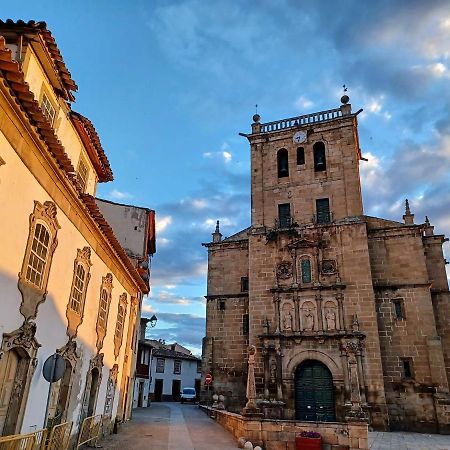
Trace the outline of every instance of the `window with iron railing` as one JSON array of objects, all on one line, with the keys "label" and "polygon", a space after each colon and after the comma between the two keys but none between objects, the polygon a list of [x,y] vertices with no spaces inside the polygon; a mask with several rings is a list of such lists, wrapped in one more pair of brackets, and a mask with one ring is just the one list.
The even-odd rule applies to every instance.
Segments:
[{"label": "window with iron railing", "polygon": [[278,224],[279,228],[287,228],[292,225],[291,224],[292,222],[291,218],[290,205],[291,204],[288,203],[284,204],[279,204],[278,207]]}]

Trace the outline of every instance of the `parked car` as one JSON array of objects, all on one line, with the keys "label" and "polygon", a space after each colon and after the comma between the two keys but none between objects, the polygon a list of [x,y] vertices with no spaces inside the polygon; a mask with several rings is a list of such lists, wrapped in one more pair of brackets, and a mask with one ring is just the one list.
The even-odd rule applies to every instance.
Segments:
[{"label": "parked car", "polygon": [[187,388],[183,388],[181,395],[181,403],[188,402],[195,402],[196,398],[196,391],[194,388],[186,387]]}]

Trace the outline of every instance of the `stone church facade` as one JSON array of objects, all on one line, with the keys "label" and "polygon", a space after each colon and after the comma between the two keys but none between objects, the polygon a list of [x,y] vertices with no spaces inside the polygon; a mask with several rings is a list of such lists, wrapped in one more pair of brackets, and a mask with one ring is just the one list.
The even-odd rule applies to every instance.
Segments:
[{"label": "stone church facade", "polygon": [[428,220],[417,225],[407,201],[402,223],[364,215],[358,162],[363,159],[359,145],[357,117],[344,95],[340,108],[269,123],[260,123],[260,116],[254,115],[251,134],[241,134],[249,140],[251,153],[251,226],[223,240],[218,225],[211,243],[204,244],[208,250],[208,278],[206,335],[203,345],[203,372],[213,374],[213,390],[226,395],[229,410],[240,411],[245,404],[248,346],[253,345],[257,348],[255,373],[259,404],[266,417],[315,421],[367,420],[376,429],[450,432],[450,318],[449,293],[442,247],[447,238],[435,233]]}]

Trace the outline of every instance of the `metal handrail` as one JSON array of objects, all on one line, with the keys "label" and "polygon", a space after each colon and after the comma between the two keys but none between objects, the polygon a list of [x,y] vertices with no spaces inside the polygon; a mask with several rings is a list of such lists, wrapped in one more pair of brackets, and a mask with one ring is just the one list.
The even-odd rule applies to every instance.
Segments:
[{"label": "metal handrail", "polygon": [[68,449],[69,445],[73,422],[66,422],[61,424],[55,425],[50,431],[49,437],[46,444],[45,450],[64,450]]},{"label": "metal handrail", "polygon": [[299,116],[261,124],[260,133],[270,132],[277,131],[288,128],[304,125],[322,122],[339,118],[343,116],[342,110],[339,108],[333,109]]},{"label": "metal handrail", "polygon": [[45,450],[46,439],[48,431],[47,429],[43,429],[35,432],[23,435],[13,435],[0,437],[0,450]]},{"label": "metal handrail", "polygon": [[102,415],[97,415],[93,416],[90,416],[84,419],[82,423],[78,437],[76,449],[79,449],[83,445],[89,443],[97,444],[97,442],[100,437],[102,426]]}]

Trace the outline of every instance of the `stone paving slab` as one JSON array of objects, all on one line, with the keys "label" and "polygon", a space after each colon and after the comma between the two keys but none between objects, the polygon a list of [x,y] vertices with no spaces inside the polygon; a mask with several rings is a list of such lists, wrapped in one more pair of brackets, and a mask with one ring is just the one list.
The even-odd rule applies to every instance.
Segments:
[{"label": "stone paving slab", "polygon": [[428,434],[405,432],[369,432],[369,449],[372,450],[450,450],[450,435]]},{"label": "stone paving slab", "polygon": [[237,443],[233,436],[209,417],[195,405],[168,403],[154,403],[148,408],[140,408],[133,410],[133,419],[122,426],[119,434],[108,436],[99,443],[104,449],[113,450],[212,450],[237,450]]}]

